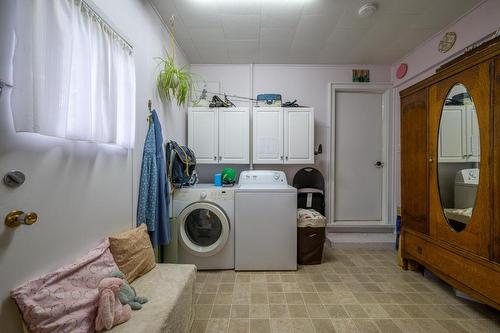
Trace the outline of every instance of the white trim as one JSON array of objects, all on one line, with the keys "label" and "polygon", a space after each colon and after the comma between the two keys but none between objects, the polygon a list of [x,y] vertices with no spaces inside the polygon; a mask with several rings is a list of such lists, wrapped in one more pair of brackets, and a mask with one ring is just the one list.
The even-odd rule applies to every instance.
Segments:
[{"label": "white trim", "polygon": [[[335,187],[334,181],[335,163],[335,121],[336,117],[335,102],[335,97],[337,92],[373,92],[382,94],[383,140],[383,160],[385,163],[383,179],[382,218],[382,222],[376,221],[370,224],[377,225],[383,224],[388,225],[394,224],[395,219],[394,198],[394,162],[395,164],[394,155],[394,113],[392,95],[393,87],[391,83],[329,83],[329,106],[331,111],[330,116],[330,160],[328,192],[329,196],[329,217],[328,226],[338,225],[334,221],[334,202],[335,195],[334,191]],[[357,225],[355,222],[350,225]],[[362,225],[368,225],[363,222]]]}]

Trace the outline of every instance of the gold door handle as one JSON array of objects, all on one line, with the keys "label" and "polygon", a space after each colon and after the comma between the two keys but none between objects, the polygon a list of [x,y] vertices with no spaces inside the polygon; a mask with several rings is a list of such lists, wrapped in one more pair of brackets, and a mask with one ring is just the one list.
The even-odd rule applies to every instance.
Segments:
[{"label": "gold door handle", "polygon": [[428,163],[432,163],[434,161],[432,157],[429,157],[428,161],[430,162]]},{"label": "gold door handle", "polygon": [[12,228],[16,228],[22,224],[27,225],[31,225],[37,222],[38,217],[36,213],[32,212],[28,213],[24,213],[24,212],[19,210],[15,210],[11,212],[5,217],[5,225]]}]

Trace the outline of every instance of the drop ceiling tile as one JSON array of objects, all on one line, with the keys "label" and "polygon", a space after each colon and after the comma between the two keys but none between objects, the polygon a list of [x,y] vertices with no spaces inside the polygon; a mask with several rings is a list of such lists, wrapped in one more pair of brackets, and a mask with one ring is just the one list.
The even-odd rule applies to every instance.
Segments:
[{"label": "drop ceiling tile", "polygon": [[[199,2],[191,0],[175,0],[175,6],[177,13],[188,28],[206,28],[215,27],[220,25],[219,16],[216,5],[209,1]],[[172,14],[168,15],[164,15],[164,19],[167,24]],[[154,0],[158,2],[162,0]]]},{"label": "drop ceiling tile", "polygon": [[[246,0],[212,0],[209,2],[216,3],[217,10],[220,14],[235,15],[259,15],[261,11],[260,1]],[[207,0],[203,2],[208,2]]]},{"label": "drop ceiling tile", "polygon": [[224,33],[226,39],[258,39],[260,31],[260,15],[222,15],[221,20]]},{"label": "drop ceiling tile", "polygon": [[337,20],[335,17],[324,15],[303,15],[300,20],[300,21],[296,30],[295,37],[297,39],[308,39],[314,36],[314,39],[318,40],[324,40],[329,37],[333,30],[336,24]]},{"label": "drop ceiling tile", "polygon": [[260,41],[269,44],[291,43],[295,36],[295,30],[291,29],[269,28],[262,28],[260,31]]},{"label": "drop ceiling tile", "polygon": [[344,11],[344,7],[350,0],[310,0],[304,2],[303,13],[305,15],[335,15],[340,14]]},{"label": "drop ceiling tile", "polygon": [[223,42],[225,39],[224,32],[222,28],[223,27],[219,28],[215,28],[197,29],[190,29],[190,35],[192,40],[197,44],[212,43],[219,41]]},{"label": "drop ceiling tile", "polygon": [[229,58],[236,57],[241,58],[247,56],[254,58],[257,58],[259,55],[259,42],[256,40],[232,40],[230,41],[226,41],[226,45],[228,52]]}]

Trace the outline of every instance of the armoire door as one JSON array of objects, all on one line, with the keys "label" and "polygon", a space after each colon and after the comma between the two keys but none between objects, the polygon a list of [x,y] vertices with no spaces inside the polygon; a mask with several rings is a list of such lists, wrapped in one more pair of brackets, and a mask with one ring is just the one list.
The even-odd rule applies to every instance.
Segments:
[{"label": "armoire door", "polygon": [[[489,248],[491,232],[491,220],[492,204],[491,200],[490,153],[491,114],[490,107],[490,62],[484,62],[439,82],[429,87],[429,131],[428,148],[432,161],[429,166],[429,233],[432,238],[442,241],[485,258],[489,258]],[[473,105],[476,111],[479,131],[480,159],[463,163],[444,163],[438,160],[438,145],[443,128],[451,124],[445,124],[447,118],[443,117],[443,111],[448,105],[454,90],[457,86],[461,86],[464,92],[458,96],[466,96],[463,101],[463,105]]]},{"label": "armoire door", "polygon": [[[500,57],[496,57],[494,66],[495,70],[494,75],[493,90],[494,97],[493,101],[494,105],[494,124],[493,128],[494,144],[494,168],[493,172],[494,178],[494,189],[500,189]],[[494,195],[494,227],[493,229],[494,233],[492,237],[493,251],[494,260],[500,263],[500,195]]]},{"label": "armoire door", "polygon": [[428,234],[428,162],[427,141],[428,107],[428,89],[426,88],[407,96],[403,96],[401,100],[401,174],[402,218],[402,226],[415,231]]}]

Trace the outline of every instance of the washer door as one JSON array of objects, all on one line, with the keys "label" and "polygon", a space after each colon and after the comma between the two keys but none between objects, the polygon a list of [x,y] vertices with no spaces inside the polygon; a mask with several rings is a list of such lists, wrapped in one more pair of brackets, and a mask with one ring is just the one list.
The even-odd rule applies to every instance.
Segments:
[{"label": "washer door", "polygon": [[180,241],[183,247],[189,252],[194,255],[201,256],[211,256],[219,252],[227,243],[230,231],[230,226],[229,221],[226,215],[219,207],[214,204],[203,202],[196,202],[186,207],[178,216],[180,236]]}]

